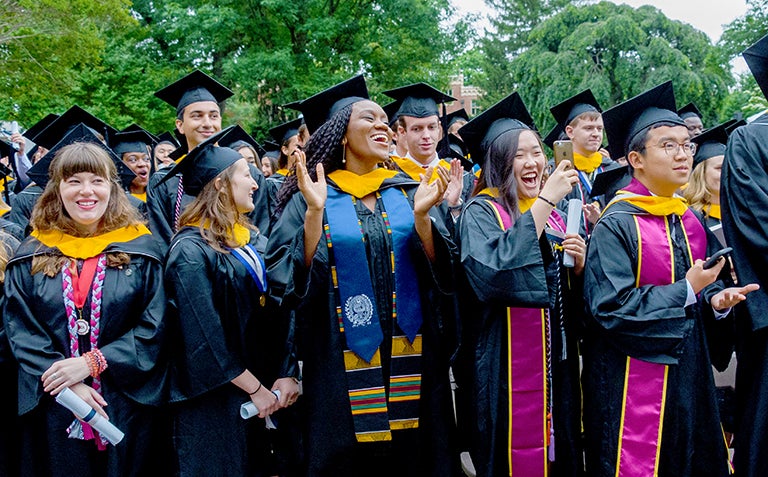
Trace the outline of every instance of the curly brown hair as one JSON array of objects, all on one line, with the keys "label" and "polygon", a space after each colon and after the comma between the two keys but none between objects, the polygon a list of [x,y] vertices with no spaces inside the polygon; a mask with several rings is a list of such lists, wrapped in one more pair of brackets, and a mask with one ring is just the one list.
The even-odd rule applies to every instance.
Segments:
[{"label": "curly brown hair", "polygon": [[[233,237],[234,225],[238,224],[252,230],[258,230],[247,219],[243,213],[239,212],[233,196],[232,181],[235,171],[234,164],[220,173],[216,178],[205,185],[193,202],[186,207],[179,219],[180,226],[197,224],[200,234],[213,249],[219,252],[227,253],[226,247],[233,248],[238,246]],[[216,179],[222,179],[217,189]]]}]

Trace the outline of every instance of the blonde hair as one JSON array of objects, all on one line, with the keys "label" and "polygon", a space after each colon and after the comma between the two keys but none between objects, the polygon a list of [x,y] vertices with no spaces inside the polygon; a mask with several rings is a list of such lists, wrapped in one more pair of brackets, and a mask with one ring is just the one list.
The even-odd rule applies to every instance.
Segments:
[{"label": "blonde hair", "polygon": [[597,111],[587,111],[576,116],[567,126],[576,127],[580,120],[591,121],[595,121],[601,117],[601,113]]},{"label": "blonde hair", "polygon": [[691,174],[688,185],[683,192],[683,196],[688,202],[690,207],[706,215],[711,204],[712,194],[707,185],[705,179],[709,161],[707,159],[694,168]]},{"label": "blonde hair", "polygon": [[4,283],[6,266],[9,261],[12,254],[12,250],[8,240],[11,236],[5,232],[0,231],[0,285]]},{"label": "blonde hair", "polygon": [[[238,209],[233,196],[232,181],[235,171],[234,166],[230,166],[205,185],[193,202],[186,207],[179,219],[180,226],[189,225],[197,225],[201,235],[215,251],[226,253],[225,247],[233,248],[239,246],[234,240],[234,225],[238,224],[252,230],[257,230]],[[221,179],[221,186],[216,188],[216,179]]]},{"label": "blonde hair", "polygon": [[[59,231],[66,234],[78,237],[98,236],[130,225],[140,225],[142,221],[136,208],[131,205],[119,181],[115,164],[106,151],[94,143],[77,142],[64,147],[57,152],[49,168],[49,181],[33,209],[30,221],[32,228],[39,231]],[[92,173],[107,179],[110,184],[110,196],[105,213],[99,222],[97,230],[94,234],[84,234],[67,212],[61,199],[60,190],[60,183],[78,173]],[[58,255],[36,255],[32,262],[32,274],[42,271],[49,276],[54,276],[69,259]],[[128,263],[130,259],[126,253],[108,254],[108,266],[116,266]]]}]

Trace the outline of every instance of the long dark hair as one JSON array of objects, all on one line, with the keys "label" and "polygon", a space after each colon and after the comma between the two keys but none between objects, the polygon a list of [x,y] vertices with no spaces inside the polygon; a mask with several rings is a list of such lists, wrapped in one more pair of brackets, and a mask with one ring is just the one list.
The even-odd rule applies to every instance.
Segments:
[{"label": "long dark hair", "polygon": [[[312,180],[316,180],[316,165],[322,163],[326,175],[343,167],[342,161],[343,151],[342,141],[346,133],[354,103],[339,110],[311,136],[305,147],[308,172]],[[273,220],[277,220],[290,199],[298,190],[297,176],[293,174],[286,178],[277,195]]]},{"label": "long dark hair", "polygon": [[535,131],[524,129],[513,129],[502,134],[491,143],[485,155],[481,173],[473,191],[473,196],[487,188],[497,188],[499,192],[498,200],[510,215],[516,218],[520,215],[518,206],[517,185],[514,173],[514,163],[517,152],[520,134],[524,131],[532,131],[541,145],[540,137]]}]

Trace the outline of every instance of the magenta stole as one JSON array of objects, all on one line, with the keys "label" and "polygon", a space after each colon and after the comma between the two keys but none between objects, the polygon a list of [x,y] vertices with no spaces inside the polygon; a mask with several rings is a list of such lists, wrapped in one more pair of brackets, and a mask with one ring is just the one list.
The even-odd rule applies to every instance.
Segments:
[{"label": "magenta stole", "polygon": [[[547,366],[548,328],[549,312],[545,309],[507,307],[508,391],[508,411],[509,417],[508,432],[509,465],[510,475],[525,477],[548,476],[548,461],[547,448],[555,444],[550,442],[552,417],[548,415],[547,397],[548,379]],[[499,203],[487,201],[494,206],[500,227],[505,231],[513,225],[513,220],[507,212]],[[554,210],[546,222],[549,226],[564,233],[566,229],[565,224],[560,216]]]},{"label": "magenta stole", "polygon": [[[618,477],[657,476],[665,407],[668,366],[627,357],[616,467]],[[666,216],[642,215],[633,215],[638,239],[638,259],[636,279],[636,287],[647,285],[667,285],[674,282],[673,247]],[[682,216],[681,221],[688,249],[689,266],[697,259],[704,259],[706,255],[706,234],[702,224],[689,208]],[[623,190],[638,195],[650,195],[649,191],[638,181],[634,180]]]}]

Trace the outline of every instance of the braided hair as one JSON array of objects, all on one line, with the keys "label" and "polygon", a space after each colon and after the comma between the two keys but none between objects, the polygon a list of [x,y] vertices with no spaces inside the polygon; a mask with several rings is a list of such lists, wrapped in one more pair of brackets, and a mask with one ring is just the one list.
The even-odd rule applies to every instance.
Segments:
[{"label": "braided hair", "polygon": [[[342,161],[343,149],[342,140],[346,133],[354,103],[339,110],[311,136],[305,147],[307,159],[307,169],[312,180],[317,180],[316,169],[317,164],[322,164],[326,175],[343,167]],[[273,216],[274,222],[278,219],[291,197],[299,190],[297,176],[293,174],[286,178],[277,195],[276,206]]]}]

